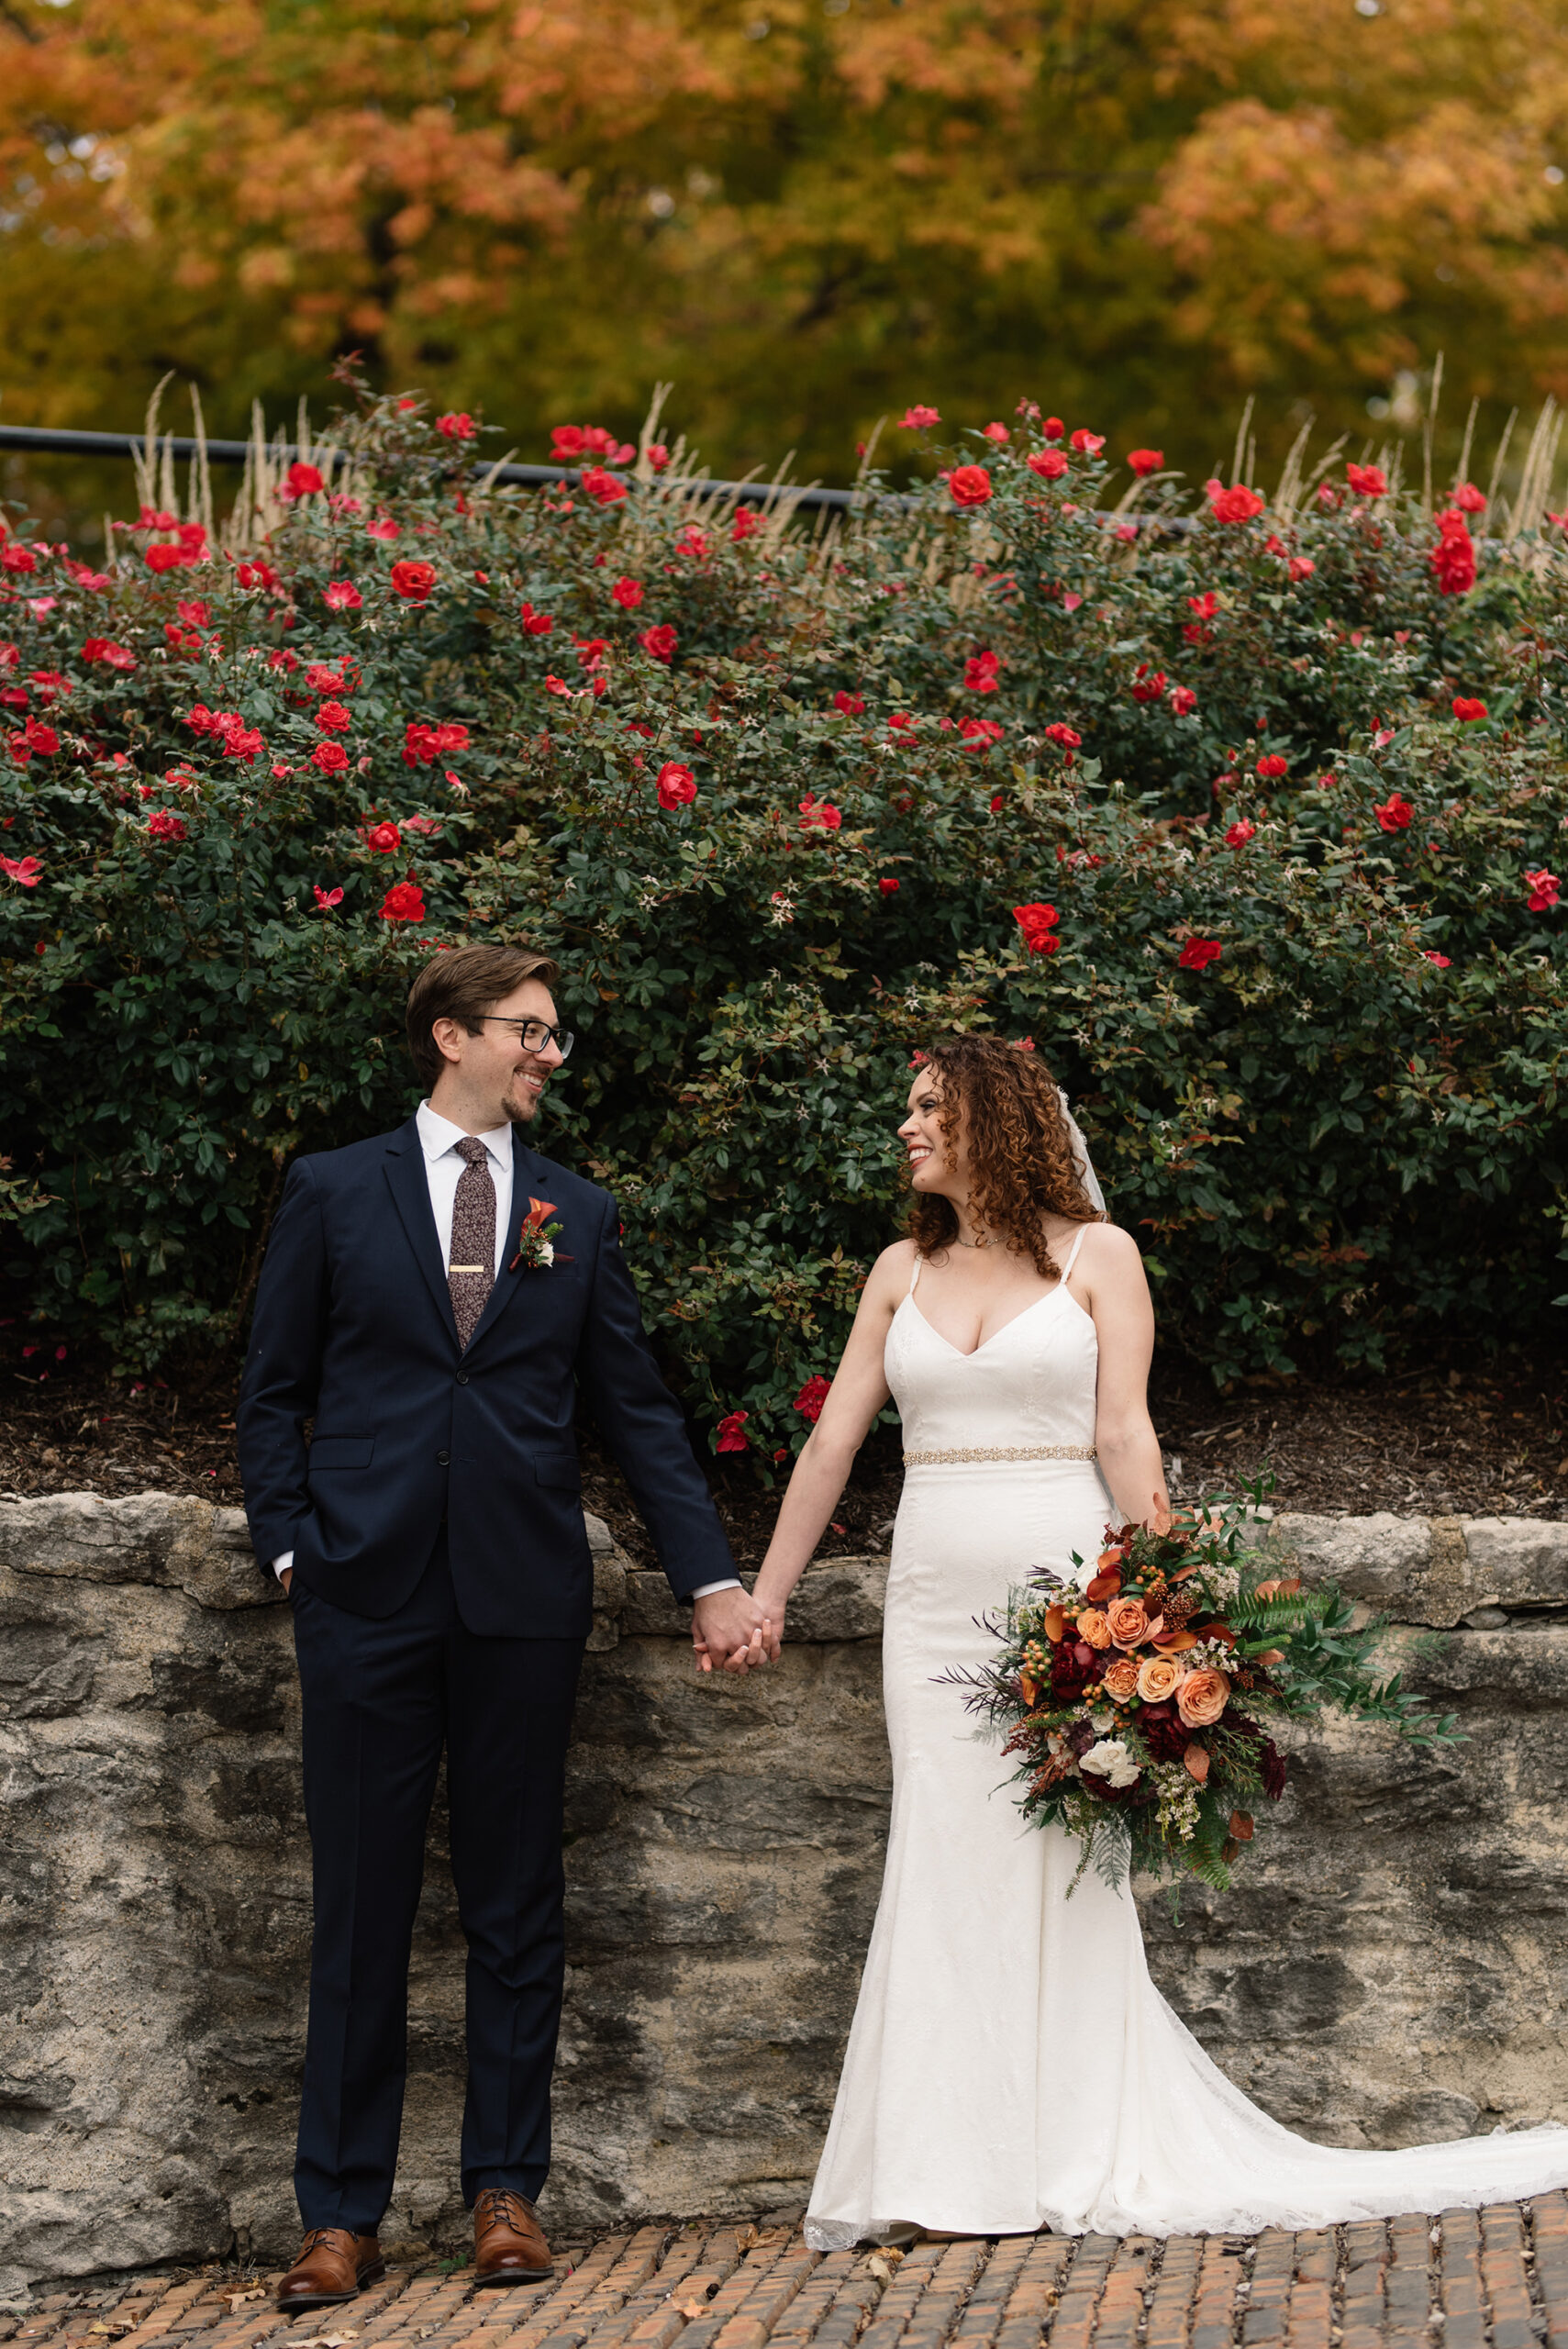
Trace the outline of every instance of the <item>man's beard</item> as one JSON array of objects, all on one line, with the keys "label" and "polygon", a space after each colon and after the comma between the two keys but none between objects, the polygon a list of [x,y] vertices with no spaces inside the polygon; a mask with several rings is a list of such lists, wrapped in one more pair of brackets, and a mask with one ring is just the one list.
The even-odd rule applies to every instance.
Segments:
[{"label": "man's beard", "polygon": [[543,1095],[525,1094],[520,1090],[522,1080],[520,1073],[509,1081],[502,1104],[509,1121],[514,1124],[528,1124],[536,1118]]}]

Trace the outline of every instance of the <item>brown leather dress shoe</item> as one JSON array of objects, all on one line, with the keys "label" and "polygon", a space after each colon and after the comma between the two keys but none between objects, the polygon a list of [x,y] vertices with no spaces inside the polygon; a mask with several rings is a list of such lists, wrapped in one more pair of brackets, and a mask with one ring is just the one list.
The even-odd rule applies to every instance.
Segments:
[{"label": "brown leather dress shoe", "polygon": [[541,2283],[551,2278],[552,2267],[549,2246],[538,2222],[533,2204],[523,2194],[508,2189],[481,2189],[474,2206],[474,2263],[473,2279],[475,2286],[504,2286]]},{"label": "brown leather dress shoe", "polygon": [[375,2234],[355,2234],[344,2228],[308,2230],[295,2265],[280,2280],[275,2297],[280,2309],[303,2310],[351,2301],[363,2288],[384,2275],[384,2265]]}]

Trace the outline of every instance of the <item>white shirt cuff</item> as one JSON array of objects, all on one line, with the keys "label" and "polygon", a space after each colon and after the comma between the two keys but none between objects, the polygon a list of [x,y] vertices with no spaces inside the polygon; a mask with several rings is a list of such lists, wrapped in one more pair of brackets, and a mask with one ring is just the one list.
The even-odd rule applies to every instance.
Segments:
[{"label": "white shirt cuff", "polygon": [[723,1589],[744,1587],[738,1577],[733,1576],[713,1582],[695,1590],[689,1595],[693,1603]]},{"label": "white shirt cuff", "polygon": [[281,1582],[284,1574],[293,1568],[295,1553],[291,1550],[275,1558],[272,1563],[272,1569]]}]

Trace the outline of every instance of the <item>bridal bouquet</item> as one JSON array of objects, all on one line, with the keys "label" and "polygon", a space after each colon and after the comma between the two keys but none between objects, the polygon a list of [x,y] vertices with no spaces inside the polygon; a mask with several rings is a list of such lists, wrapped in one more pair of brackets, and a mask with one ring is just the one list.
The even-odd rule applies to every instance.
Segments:
[{"label": "bridal bouquet", "polygon": [[941,1675],[1005,1732],[1004,1754],[1018,1756],[1019,1809],[1033,1824],[1058,1823],[1084,1843],[1084,1859],[1114,1884],[1131,1869],[1178,1880],[1187,1873],[1219,1889],[1229,1888],[1230,1865],[1253,1835],[1257,1799],[1279,1800],[1287,1784],[1287,1765],[1268,1731],[1271,1721],[1317,1718],[1327,1706],[1389,1724],[1416,1746],[1454,1742],[1453,1717],[1435,1718],[1396,1675],[1380,1675],[1372,1653],[1386,1618],[1355,1627],[1351,1605],[1333,1585],[1307,1589],[1247,1543],[1247,1520],[1237,1505],[1215,1504],[1192,1517],[1106,1530],[1106,1544],[1084,1580],[1084,1562],[1073,1553],[1080,1586],[1043,1573],[1010,1595],[1005,1619],[986,1618],[1001,1646],[984,1667]]}]

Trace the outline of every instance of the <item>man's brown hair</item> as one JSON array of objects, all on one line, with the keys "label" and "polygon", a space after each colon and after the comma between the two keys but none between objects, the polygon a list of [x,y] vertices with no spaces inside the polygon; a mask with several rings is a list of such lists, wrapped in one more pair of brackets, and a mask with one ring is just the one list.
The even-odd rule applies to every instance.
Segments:
[{"label": "man's brown hair", "polygon": [[432,1036],[434,1021],[446,1017],[460,1022],[470,1033],[479,1033],[484,1016],[527,980],[537,978],[549,986],[559,978],[559,965],[549,954],[532,948],[497,944],[475,944],[432,954],[409,988],[406,1008],[407,1042],[417,1074],[428,1087],[434,1085],[446,1063]]}]

